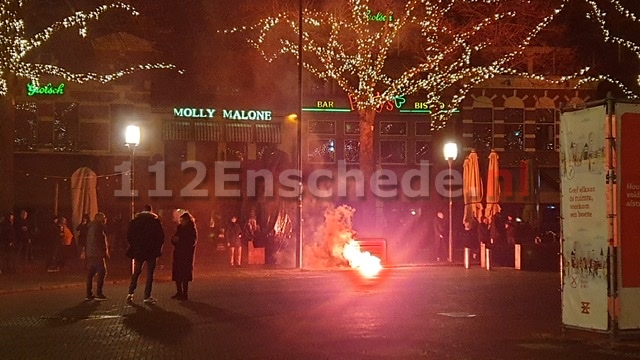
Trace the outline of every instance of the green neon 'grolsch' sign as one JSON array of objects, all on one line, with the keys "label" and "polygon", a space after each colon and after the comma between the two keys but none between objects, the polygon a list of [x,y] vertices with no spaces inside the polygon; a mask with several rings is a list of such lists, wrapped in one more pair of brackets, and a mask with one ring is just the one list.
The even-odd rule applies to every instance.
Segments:
[{"label": "green neon 'grolsch' sign", "polygon": [[32,83],[27,83],[27,96],[44,95],[64,95],[64,89],[65,85],[66,84],[62,83],[57,86],[52,86],[51,82],[46,85],[42,86],[38,86]]}]

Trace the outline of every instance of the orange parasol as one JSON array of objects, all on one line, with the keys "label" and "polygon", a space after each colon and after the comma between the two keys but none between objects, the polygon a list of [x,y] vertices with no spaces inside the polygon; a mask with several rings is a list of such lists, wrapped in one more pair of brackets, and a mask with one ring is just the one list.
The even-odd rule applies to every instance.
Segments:
[{"label": "orange parasol", "polygon": [[489,163],[487,177],[487,186],[486,201],[485,216],[489,221],[491,223],[494,216],[500,213],[501,208],[499,204],[501,191],[500,189],[499,174],[499,168],[498,161],[499,157],[496,151],[492,149],[489,158]]},{"label": "orange parasol", "polygon": [[465,158],[463,168],[463,184],[464,212],[463,223],[471,223],[474,219],[479,222],[482,215],[483,205],[482,206],[483,192],[483,187],[482,180],[480,176],[478,156],[474,148],[469,155]]}]

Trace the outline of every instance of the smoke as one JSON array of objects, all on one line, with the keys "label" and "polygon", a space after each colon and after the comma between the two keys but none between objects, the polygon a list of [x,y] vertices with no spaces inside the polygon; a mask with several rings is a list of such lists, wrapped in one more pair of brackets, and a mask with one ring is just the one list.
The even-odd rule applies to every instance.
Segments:
[{"label": "smoke", "polygon": [[305,241],[307,243],[304,248],[303,259],[305,268],[329,268],[343,266],[348,266],[348,261],[343,257],[343,252],[346,244],[355,237],[355,232],[352,228],[353,218],[356,209],[346,205],[342,205],[337,208],[329,202],[325,202],[323,207],[316,208],[324,210],[323,216],[314,217],[325,220],[320,223],[310,224],[316,229],[311,238],[311,242]]}]

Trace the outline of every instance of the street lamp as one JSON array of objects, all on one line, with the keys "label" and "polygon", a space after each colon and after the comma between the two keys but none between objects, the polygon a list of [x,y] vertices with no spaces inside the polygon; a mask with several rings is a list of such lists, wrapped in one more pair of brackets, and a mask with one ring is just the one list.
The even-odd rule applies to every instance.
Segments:
[{"label": "street lamp", "polygon": [[298,261],[298,266],[301,270],[303,267],[303,249],[302,212],[302,156],[302,118],[303,96],[303,47],[303,1],[299,0],[298,7],[298,80],[298,103],[299,115],[297,119],[297,149],[298,153],[297,160],[297,168],[300,178],[299,187],[297,219],[298,237],[298,247],[297,251],[299,252]]},{"label": "street lamp", "polygon": [[452,163],[457,157],[458,152],[457,143],[449,142],[444,145],[444,156],[448,163],[449,171],[448,183],[449,187],[449,214],[448,253],[448,261],[453,263],[453,255],[452,220]]},{"label": "street lamp", "polygon": [[131,219],[133,219],[135,215],[135,205],[134,201],[135,197],[134,182],[134,162],[135,148],[139,145],[140,141],[140,127],[135,125],[128,125],[125,131],[125,144],[130,150],[130,177],[129,175],[130,183],[130,190],[131,192],[130,197],[131,215]]}]

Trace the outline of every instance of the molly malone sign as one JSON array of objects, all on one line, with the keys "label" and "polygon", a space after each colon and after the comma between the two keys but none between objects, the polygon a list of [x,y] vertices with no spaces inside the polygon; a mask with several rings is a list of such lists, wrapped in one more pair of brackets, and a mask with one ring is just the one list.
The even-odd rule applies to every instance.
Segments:
[{"label": "molly malone sign", "polygon": [[[222,119],[239,120],[262,121],[268,121],[272,120],[272,112],[269,110],[232,110],[222,109]],[[210,108],[174,108],[173,112],[175,117],[192,118],[213,118],[216,112],[216,109]]]}]

